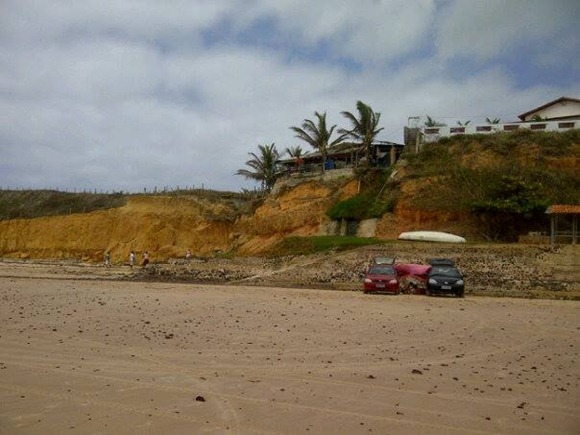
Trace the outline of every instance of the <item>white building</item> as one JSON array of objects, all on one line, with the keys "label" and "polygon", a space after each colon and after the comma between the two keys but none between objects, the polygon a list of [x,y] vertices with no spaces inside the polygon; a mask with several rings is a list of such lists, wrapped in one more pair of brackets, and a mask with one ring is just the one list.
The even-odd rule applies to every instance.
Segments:
[{"label": "white building", "polygon": [[580,99],[578,99],[567,97],[561,97],[557,99],[522,114],[517,117],[524,122],[530,122],[539,119],[548,121],[557,120],[580,120]]},{"label": "white building", "polygon": [[[426,126],[405,127],[405,144],[417,153],[423,143],[435,142],[444,137],[469,134],[489,134],[527,129],[538,131],[565,131],[580,128],[580,99],[565,97],[561,97],[518,116],[521,121],[517,121],[505,123],[479,125],[475,124],[456,126],[443,125],[430,127]],[[418,117],[411,117],[417,120]]]}]

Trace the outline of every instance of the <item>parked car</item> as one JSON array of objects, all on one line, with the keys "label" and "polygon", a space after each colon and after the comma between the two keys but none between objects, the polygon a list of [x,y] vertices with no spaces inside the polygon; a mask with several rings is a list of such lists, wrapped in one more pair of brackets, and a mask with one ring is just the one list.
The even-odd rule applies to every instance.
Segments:
[{"label": "parked car", "polygon": [[464,297],[464,277],[455,265],[454,261],[450,259],[430,259],[431,267],[427,275],[427,286],[426,291],[427,295],[438,294],[452,294],[458,297]]},{"label": "parked car", "polygon": [[364,276],[363,285],[363,293],[380,292],[387,292],[397,294],[399,293],[399,280],[394,266],[389,264],[374,264],[369,266]]},{"label": "parked car", "polygon": [[455,266],[455,262],[453,259],[447,258],[433,258],[429,259],[429,264],[432,266]]},{"label": "parked car", "polygon": [[432,266],[428,265],[409,263],[398,263],[394,265],[399,280],[400,292],[408,294],[426,294],[426,289],[427,275]]},{"label": "parked car", "polygon": [[375,264],[390,265],[394,265],[395,263],[395,258],[383,256],[377,256],[373,258],[373,263]]}]

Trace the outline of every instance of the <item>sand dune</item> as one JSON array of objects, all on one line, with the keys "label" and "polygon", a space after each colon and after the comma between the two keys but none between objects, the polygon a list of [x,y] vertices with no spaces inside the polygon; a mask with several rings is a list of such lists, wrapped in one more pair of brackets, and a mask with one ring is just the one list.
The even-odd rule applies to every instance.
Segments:
[{"label": "sand dune", "polygon": [[578,338],[580,319],[578,302],[468,297],[464,300],[406,295],[390,296],[319,290],[239,286],[125,282],[97,279],[72,279],[64,273],[46,277],[22,268],[0,277],[0,434],[158,434],[228,433],[247,434],[418,434],[514,433],[521,434],[579,433]]}]

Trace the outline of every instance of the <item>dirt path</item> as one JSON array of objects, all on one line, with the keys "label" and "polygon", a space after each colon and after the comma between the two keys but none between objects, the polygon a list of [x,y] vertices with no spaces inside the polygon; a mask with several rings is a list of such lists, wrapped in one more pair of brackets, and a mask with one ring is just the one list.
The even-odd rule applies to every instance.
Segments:
[{"label": "dirt path", "polygon": [[54,279],[23,274],[0,279],[0,434],[112,433],[116,434],[151,433],[323,434],[410,433],[519,433],[523,434],[578,433],[580,422],[577,411],[580,404],[578,350],[579,308],[578,302],[480,298],[453,299],[412,296],[368,296],[361,293],[240,286],[219,286]]}]

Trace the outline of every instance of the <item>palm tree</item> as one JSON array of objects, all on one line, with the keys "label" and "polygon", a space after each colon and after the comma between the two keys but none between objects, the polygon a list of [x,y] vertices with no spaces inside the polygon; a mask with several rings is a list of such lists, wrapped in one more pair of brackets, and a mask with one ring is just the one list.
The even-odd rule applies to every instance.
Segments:
[{"label": "palm tree", "polygon": [[260,181],[262,190],[269,191],[274,186],[276,179],[276,162],[280,157],[274,143],[270,145],[258,145],[259,154],[254,153],[252,152],[248,153],[252,158],[244,163],[245,165],[252,169],[239,169],[236,173],[236,175],[241,175],[249,179]]},{"label": "palm tree", "polygon": [[328,153],[328,148],[338,144],[344,141],[344,134],[335,139],[331,140],[332,135],[337,125],[333,125],[330,129],[327,128],[326,113],[327,112],[321,113],[315,111],[314,114],[317,119],[316,123],[309,119],[305,119],[300,127],[293,126],[289,128],[297,134],[294,136],[311,145],[315,149],[319,151],[322,157],[322,167],[324,171],[324,163],[326,162]]},{"label": "palm tree", "polygon": [[486,118],[486,122],[491,125],[498,124],[501,122],[500,118],[493,118],[495,119]]},{"label": "palm tree", "polygon": [[464,122],[461,121],[457,121],[457,125],[460,126],[467,126],[471,121],[469,120]]},{"label": "palm tree", "polygon": [[358,115],[358,117],[349,112],[345,111],[341,112],[342,115],[349,120],[352,126],[351,130],[340,129],[339,133],[350,136],[351,137],[360,143],[365,153],[367,164],[371,164],[373,157],[371,150],[371,146],[379,132],[385,128],[378,128],[381,114],[378,112],[374,112],[370,106],[359,100],[356,104]]},{"label": "palm tree", "polygon": [[439,127],[444,126],[447,124],[439,122],[427,115],[427,119],[424,124],[427,127]]},{"label": "palm tree", "polygon": [[289,155],[289,157],[297,159],[301,158],[303,155],[303,149],[299,146],[295,146],[293,147],[288,147],[285,149],[285,153]]}]

